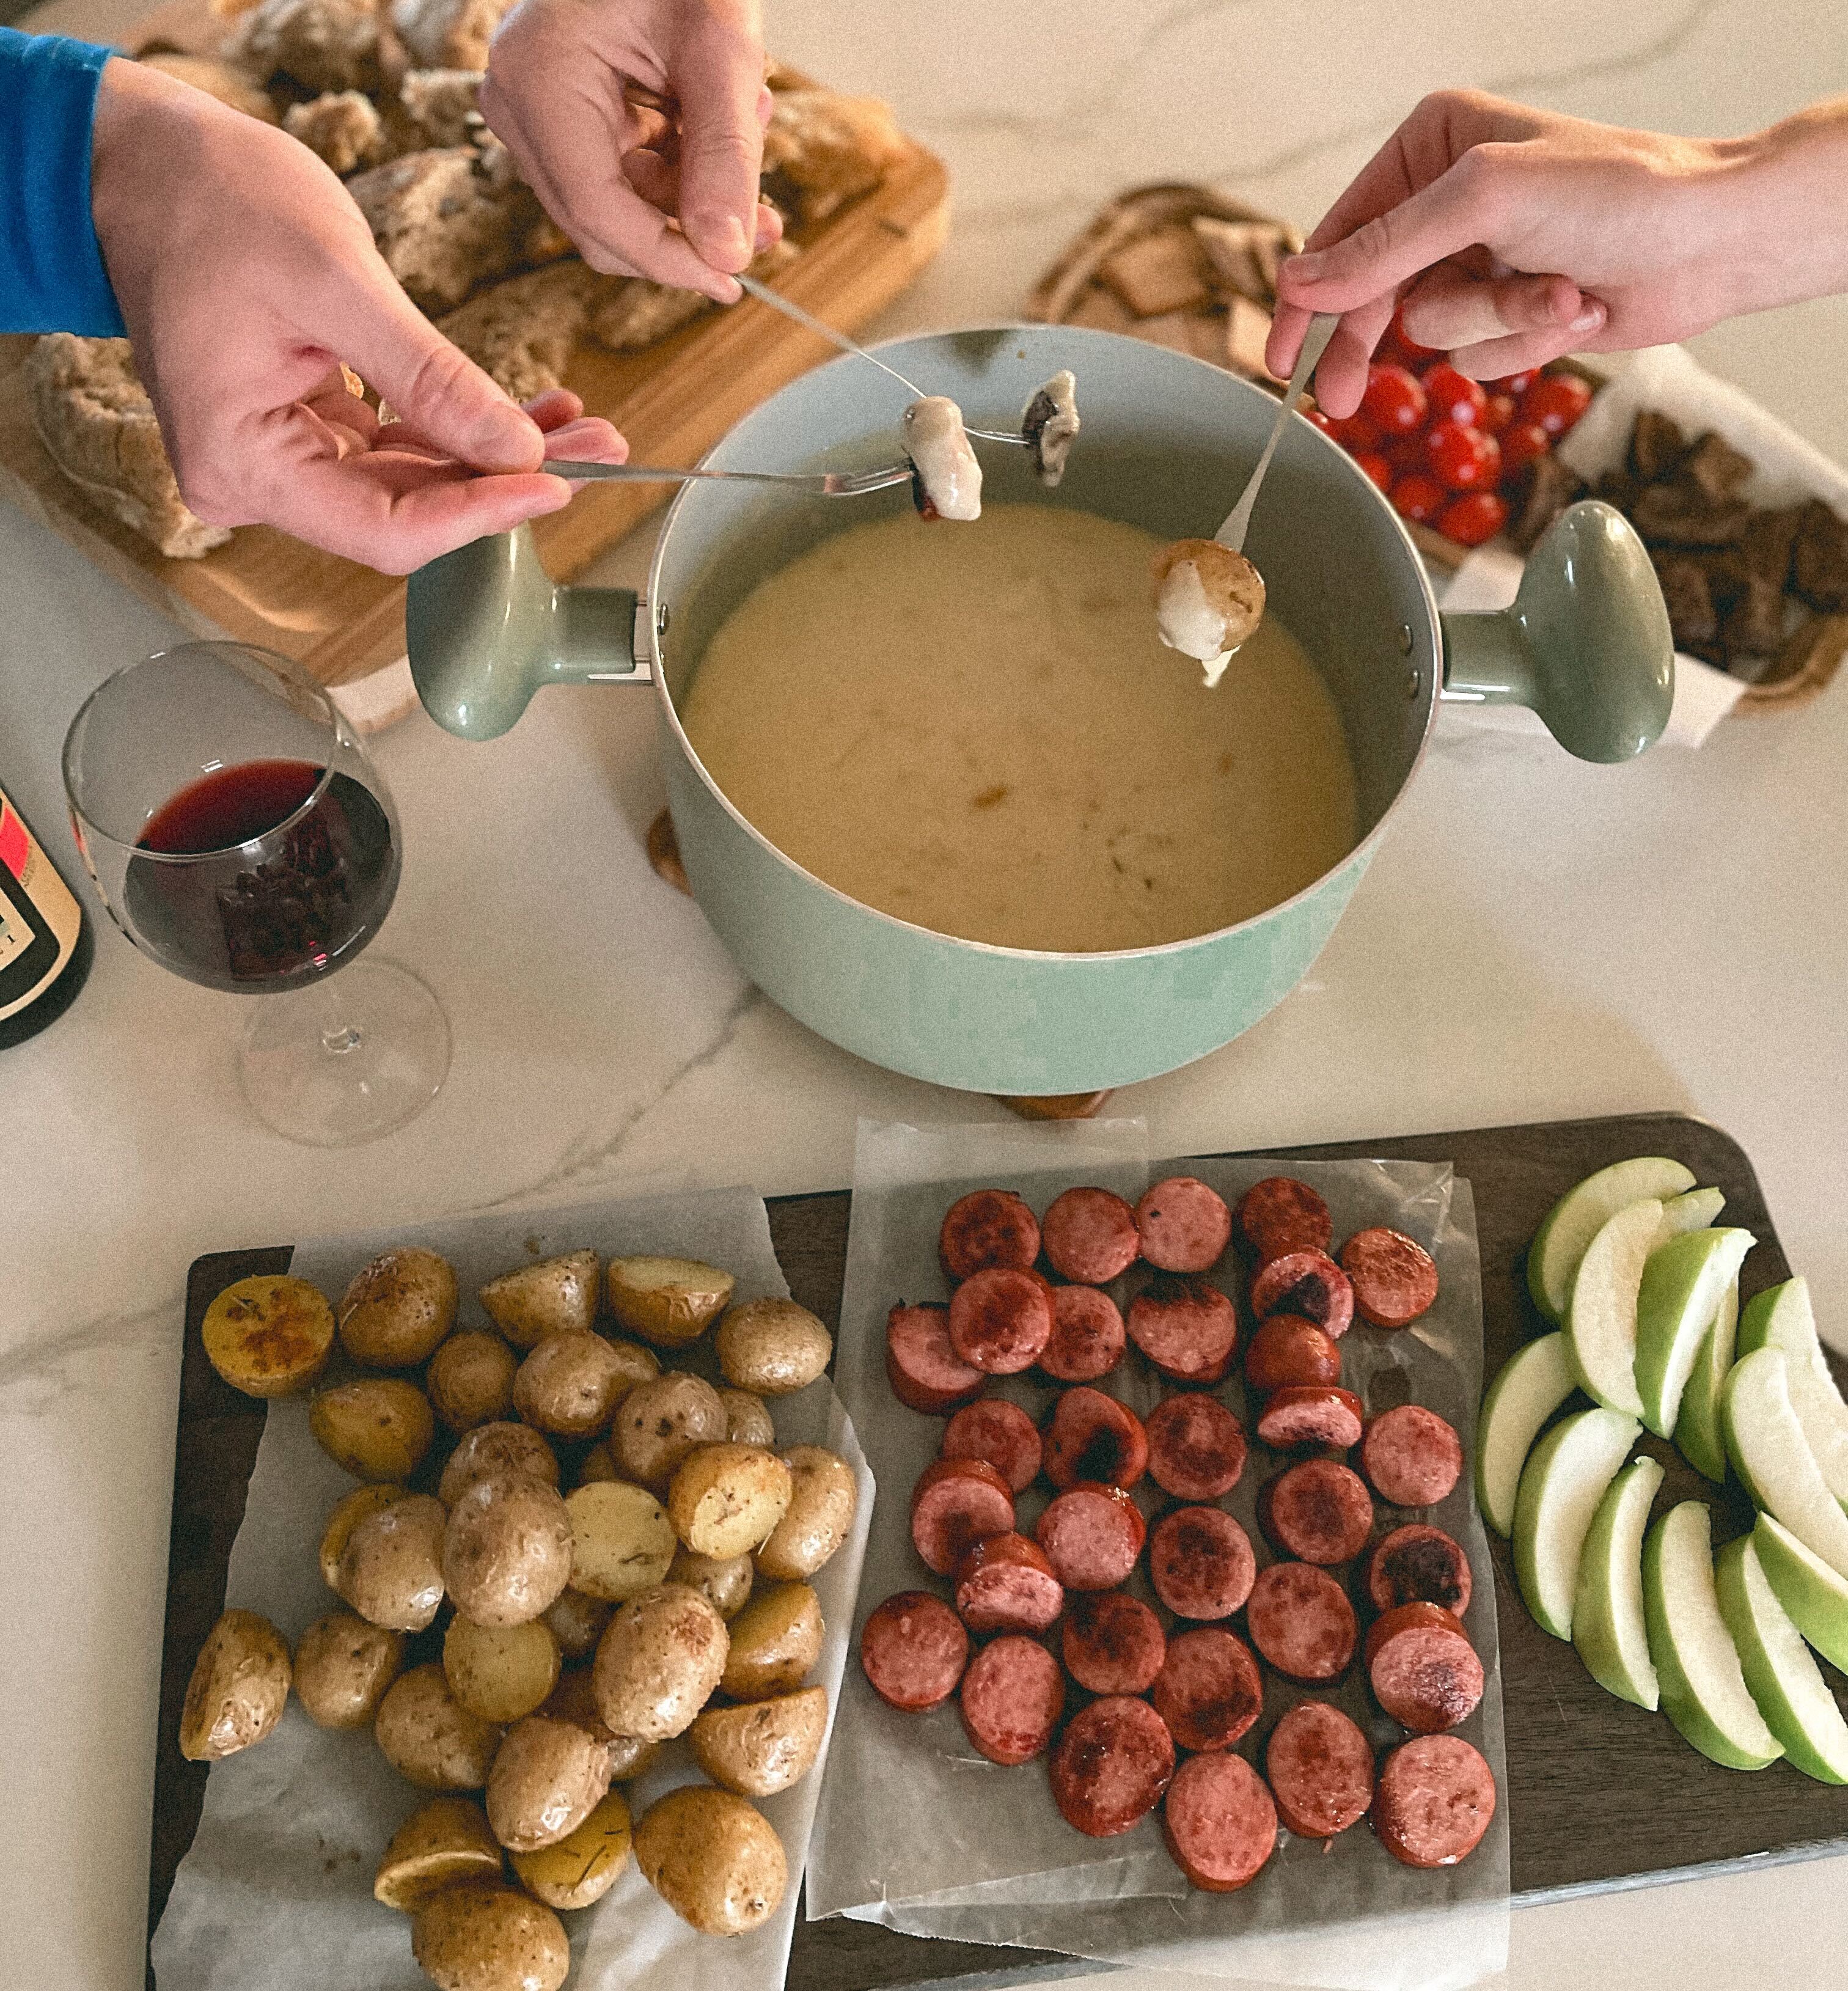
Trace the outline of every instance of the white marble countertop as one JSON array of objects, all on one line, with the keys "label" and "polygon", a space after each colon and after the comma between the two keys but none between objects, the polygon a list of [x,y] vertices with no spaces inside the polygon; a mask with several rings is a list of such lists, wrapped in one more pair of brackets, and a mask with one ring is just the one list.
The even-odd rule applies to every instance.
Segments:
[{"label": "white marble countertop", "polygon": [[[696,910],[648,870],[640,836],[662,801],[650,699],[612,690],[548,693],[507,739],[471,748],[417,716],[378,746],[403,818],[408,865],[383,950],[427,975],[453,1019],[456,1060],[441,1098],[408,1130],[334,1160],[271,1137],[243,1109],[228,1055],[238,1004],[165,975],[101,922],[96,969],[81,1002],[57,1027],[1,1058],[0,1565],[16,1601],[0,1618],[0,1743],[9,1802],[0,1874],[0,1983],[46,1991],[126,1991],[141,1982],[146,1844],[183,1276],[198,1253],[508,1201],[672,1182],[753,1183],[767,1193],[844,1184],[858,1115],[945,1119],[999,1111],[874,1070],[812,1036],[744,985]],[[1601,771],[1525,737],[1469,730],[1454,715],[1334,940],[1302,986],[1256,1030],[1200,1066],[1119,1096],[1164,1152],[1308,1142],[1632,1109],[1686,1109],[1718,1121],[1754,1156],[1786,1247],[1833,1324],[1848,1307],[1848,1019],[1846,690],[1787,719],[1729,721],[1706,748]],[[887,97],[955,169],[958,218],[948,250],[882,328],[896,331],[1010,315],[1050,251],[1109,193],[1134,180],[1203,176],[1308,223],[1423,89],[1468,81],[1586,115],[1688,131],[1740,131],[1848,84],[1848,30],[1833,0],[1567,0],[1489,9],[1455,0],[1400,5],[1047,0],[1033,9],[952,0],[927,7],[769,0],[773,46],[814,73]],[[1840,1983],[1839,1944],[1787,1939],[1834,1921],[1848,1868],[1828,1861],[1517,1914],[1508,1984],[1693,1991],[1767,1981],[1768,1928],[1784,1991]],[[21,516],[0,509],[0,778],[67,861],[56,754],[70,713],[102,674],[172,639],[172,629]],[[1848,305],[1837,300],[1721,328],[1697,343],[1700,356],[1848,463]],[[142,10],[118,0],[57,0],[37,21],[102,36]],[[639,576],[638,543],[611,557],[607,579]]]}]

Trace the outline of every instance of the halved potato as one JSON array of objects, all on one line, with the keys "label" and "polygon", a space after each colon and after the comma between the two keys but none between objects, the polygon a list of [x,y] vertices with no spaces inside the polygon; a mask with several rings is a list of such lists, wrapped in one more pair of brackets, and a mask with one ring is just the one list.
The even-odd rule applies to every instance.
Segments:
[{"label": "halved potato", "polygon": [[659,1346],[676,1347],[697,1339],[724,1310],[736,1287],[735,1276],[699,1261],[648,1256],[612,1258],[607,1269],[607,1284],[611,1309],[623,1327]]},{"label": "halved potato", "polygon": [[611,1450],[620,1472],[663,1496],[676,1469],[695,1446],[725,1441],[727,1425],[725,1410],[713,1387],[699,1377],[672,1370],[630,1392],[616,1412],[611,1436]]},{"label": "halved potato", "polygon": [[716,1784],[746,1796],[764,1797],[789,1788],[805,1775],[815,1761],[827,1727],[827,1700],[824,1688],[813,1686],[755,1703],[706,1710],[696,1719],[688,1736],[699,1767]]},{"label": "halved potato", "polygon": [[448,1795],[434,1799],[410,1815],[393,1835],[376,1870],[374,1897],[384,1906],[414,1914],[436,1894],[458,1884],[499,1880],[503,1876],[502,1856],[480,1802],[465,1796]]},{"label": "halved potato", "polygon": [[293,1662],[293,1686],[306,1714],[321,1727],[343,1731],[365,1727],[374,1717],[378,1705],[402,1665],[403,1640],[399,1632],[373,1625],[351,1612],[333,1612],[307,1627],[298,1642]]},{"label": "halved potato", "polygon": [[310,1431],[328,1455],[356,1477],[371,1482],[399,1482],[410,1477],[428,1451],[434,1437],[434,1415],[427,1397],[412,1383],[396,1377],[373,1377],[349,1382],[321,1392],[313,1399],[309,1412]]},{"label": "halved potato", "polygon": [[784,1852],[776,1832],[750,1802],[735,1794],[706,1786],[686,1785],[667,1793],[648,1809],[635,1829],[634,1850],[642,1874],[674,1911],[701,1933],[723,1936],[744,1934],[759,1927],[774,1913],[787,1888],[788,1873]]},{"label": "halved potato", "polygon": [[716,1353],[727,1383],[766,1397],[788,1394],[807,1387],[824,1373],[832,1351],[832,1338],[821,1319],[791,1299],[761,1297],[730,1308],[720,1322],[716,1339]]},{"label": "halved potato", "polygon": [[512,1405],[518,1358],[502,1337],[483,1329],[465,1329],[449,1335],[431,1358],[425,1373],[425,1387],[438,1417],[448,1428],[459,1434],[505,1417]]},{"label": "halved potato", "polygon": [[255,1275],[234,1282],[217,1295],[206,1312],[201,1329],[204,1349],[215,1370],[226,1382],[246,1395],[266,1398],[291,1394],[307,1387],[325,1367],[335,1337],[332,1309],[319,1291],[304,1280],[285,1275]]},{"label": "halved potato", "polygon": [[511,1626],[480,1626],[459,1614],[451,1620],[444,1636],[441,1663],[453,1695],[465,1709],[487,1720],[503,1724],[515,1722],[539,1707],[555,1686],[562,1663],[558,1642],[543,1618]]},{"label": "halved potato", "polygon": [[373,1731],[381,1752],[394,1769],[413,1783],[431,1790],[475,1791],[483,1788],[502,1736],[499,1727],[470,1713],[454,1699],[440,1664],[420,1664],[401,1674],[384,1695]]},{"label": "halved potato", "polygon": [[818,1446],[804,1445],[791,1448],[781,1456],[791,1476],[791,1497],[784,1516],[756,1551],[758,1569],[765,1575],[780,1581],[804,1580],[813,1575],[839,1550],[852,1528],[857,1503],[857,1486],[852,1469],[841,1456]]},{"label": "halved potato", "polygon": [[572,1533],[571,1585],[590,1597],[613,1601],[623,1600],[664,1580],[677,1546],[674,1529],[662,1506],[645,1487],[612,1479],[579,1487],[565,1499]]},{"label": "halved potato", "polygon": [[383,1253],[364,1266],[349,1285],[339,1308],[339,1331],[342,1344],[356,1362],[385,1368],[406,1368],[427,1360],[451,1330],[455,1319],[459,1292],[454,1270],[440,1254],[421,1247],[404,1245]]},{"label": "halved potato", "polygon": [[799,1686],[819,1657],[825,1628],[816,1593],[805,1583],[790,1583],[757,1596],[730,1622],[728,1652],[720,1683],[723,1691],[733,1700],[750,1702],[786,1693]]},{"label": "halved potato", "polygon": [[727,1438],[731,1442],[774,1447],[776,1439],[774,1421],[768,1407],[760,1397],[748,1390],[727,1387],[716,1391],[727,1416]]},{"label": "halved potato", "polygon": [[515,1889],[496,1886],[465,1886],[448,1889],[433,1897],[416,1913],[412,1926],[413,1953],[417,1962],[441,1991],[559,1991],[570,1969],[569,1938],[552,1909]]},{"label": "halved potato", "polygon": [[571,1438],[587,1438],[604,1430],[621,1400],[635,1387],[612,1344],[593,1333],[560,1333],[546,1336],[526,1356],[514,1379],[512,1400],[522,1420],[547,1433]]},{"label": "halved potato", "polygon": [[233,1608],[223,1612],[202,1645],[189,1682],[180,1717],[179,1737],[182,1754],[190,1761],[216,1761],[259,1742],[272,1732],[284,1712],[291,1683],[291,1666],[288,1648],[274,1625],[258,1614]]},{"label": "halved potato", "polygon": [[495,1421],[475,1427],[463,1435],[445,1464],[438,1489],[439,1497],[453,1507],[475,1482],[482,1479],[516,1475],[533,1478],[556,1489],[559,1482],[560,1470],[556,1456],[545,1437],[529,1427],[509,1421]]},{"label": "halved potato", "polygon": [[365,1484],[352,1490],[335,1505],[326,1523],[318,1552],[319,1568],[328,1588],[337,1590],[340,1560],[353,1530],[362,1519],[406,1496],[407,1489],[392,1482]]},{"label": "halved potato", "polygon": [[599,1482],[615,1481],[621,1478],[613,1459],[607,1439],[598,1441],[585,1455],[580,1465],[577,1475],[579,1486]]},{"label": "halved potato", "polygon": [[591,1654],[614,1607],[610,1601],[590,1597],[577,1588],[567,1588],[543,1615],[543,1621],[550,1628],[565,1660],[573,1661],[585,1659]]},{"label": "halved potato", "polygon": [[754,1560],[747,1553],[721,1559],[707,1557],[682,1547],[678,1550],[668,1571],[665,1581],[684,1584],[702,1593],[726,1620],[733,1618],[750,1599],[756,1573]]},{"label": "halved potato", "polygon": [[485,1312],[518,1348],[531,1348],[550,1335],[567,1332],[590,1332],[596,1319],[599,1300],[600,1263],[597,1252],[587,1248],[514,1269],[482,1286],[478,1296]]},{"label": "halved potato", "polygon": [[607,1793],[580,1825],[553,1845],[512,1854],[512,1866],[519,1878],[533,1895],[553,1908],[567,1910],[585,1908],[602,1897],[619,1877],[629,1857],[632,1834],[629,1809],[621,1793],[613,1790]]},{"label": "halved potato", "polygon": [[605,1751],[576,1723],[540,1715],[528,1715],[510,1728],[491,1768],[484,1799],[490,1824],[499,1842],[511,1851],[533,1850],[557,1842],[583,1823],[609,1788],[611,1771]]},{"label": "halved potato", "polygon": [[696,1448],[677,1468],[669,1488],[666,1509],[675,1532],[686,1547],[703,1555],[722,1557],[748,1553],[772,1533],[788,1509],[792,1488],[791,1469],[772,1452],[759,1447],[723,1442]]},{"label": "halved potato", "polygon": [[445,1584],[442,1558],[448,1516],[440,1501],[428,1495],[409,1493],[356,1521],[342,1554],[335,1587],[340,1597],[367,1622],[397,1632],[420,1632],[433,1622],[443,1600]]}]

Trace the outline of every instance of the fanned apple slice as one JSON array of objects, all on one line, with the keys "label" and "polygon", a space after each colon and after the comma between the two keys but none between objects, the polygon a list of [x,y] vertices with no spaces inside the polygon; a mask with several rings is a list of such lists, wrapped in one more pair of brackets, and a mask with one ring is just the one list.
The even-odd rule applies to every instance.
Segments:
[{"label": "fanned apple slice", "polygon": [[1741,1265],[1756,1241],[1748,1230],[1707,1228],[1671,1237],[1652,1251],[1646,1261],[1638,1297],[1635,1374],[1646,1424],[1664,1438],[1672,1435],[1703,1336],[1715,1317],[1721,1295],[1737,1276]]},{"label": "fanned apple slice", "polygon": [[1724,1193],[1716,1188],[1702,1187],[1663,1198],[1663,1232],[1665,1238],[1711,1227],[1725,1207]]},{"label": "fanned apple slice", "polygon": [[1848,1725],[1795,1624],[1783,1608],[1761,1565],[1751,1536],[1727,1543],[1715,1557],[1715,1578],[1720,1610],[1738,1652],[1747,1686],[1768,1725],[1795,1768],[1818,1781],[1839,1785],[1848,1782]]},{"label": "fanned apple slice", "polygon": [[1626,1206],[1607,1220],[1587,1247],[1573,1280],[1564,1326],[1568,1351],[1580,1383],[1596,1402],[1612,1411],[1640,1419],[1643,1407],[1635,1377],[1638,1298],[1648,1258],[1660,1241],[1663,1205],[1657,1199],[1646,1198]]},{"label": "fanned apple slice", "polygon": [[1782,1349],[1766,1346],[1735,1362],[1722,1392],[1721,1411],[1729,1456],[1756,1506],[1768,1512],[1839,1574],[1848,1577],[1848,1517],[1827,1487],[1790,1400],[1786,1356]]},{"label": "fanned apple slice", "polygon": [[1562,1639],[1571,1640],[1578,1573],[1585,1540],[1598,1503],[1639,1432],[1638,1421],[1607,1409],[1593,1408],[1567,1417],[1543,1436],[1528,1457],[1519,1483],[1513,1538],[1517,1577],[1530,1612],[1543,1629]]},{"label": "fanned apple slice", "polygon": [[1650,1657],[1642,1583],[1642,1549],[1650,1508],[1664,1476],[1664,1468],[1652,1457],[1643,1455],[1630,1461],[1610,1483],[1594,1515],[1580,1560],[1572,1621],[1572,1640],[1591,1674],[1611,1694],[1652,1711],[1659,1706],[1659,1681]]},{"label": "fanned apple slice", "polygon": [[1577,1266],[1596,1234],[1611,1216],[1628,1204],[1646,1197],[1663,1201],[1693,1189],[1697,1178],[1684,1165],[1664,1157],[1642,1157],[1615,1163],[1578,1183],[1553,1207],[1537,1230],[1528,1254],[1528,1281],[1530,1294],[1542,1314],[1555,1323],[1564,1322]]},{"label": "fanned apple slice", "polygon": [[1717,1484],[1724,1484],[1728,1466],[1720,1414],[1720,1394],[1734,1360],[1739,1312],[1738,1281],[1735,1278],[1722,1294],[1714,1319],[1702,1337],[1673,1432],[1675,1443],[1691,1465]]},{"label": "fanned apple slice", "polygon": [[1522,1470],[1537,1435],[1577,1386],[1561,1332],[1555,1331],[1524,1344],[1509,1358],[1486,1394],[1479,1422],[1475,1475],[1478,1502],[1489,1526],[1506,1537],[1513,1531],[1516,1499]]},{"label": "fanned apple slice", "polygon": [[1752,1535],[1761,1564],[1781,1604],[1809,1643],[1840,1669],[1848,1670],[1848,1580],[1823,1562],[1771,1515],[1760,1513]]},{"label": "fanned apple slice", "polygon": [[1738,1329],[1738,1353],[1744,1356],[1768,1346],[1785,1352],[1791,1402],[1829,1489],[1838,1501],[1848,1505],[1848,1411],[1824,1358],[1806,1280],[1799,1276],[1759,1294],[1746,1307]]}]

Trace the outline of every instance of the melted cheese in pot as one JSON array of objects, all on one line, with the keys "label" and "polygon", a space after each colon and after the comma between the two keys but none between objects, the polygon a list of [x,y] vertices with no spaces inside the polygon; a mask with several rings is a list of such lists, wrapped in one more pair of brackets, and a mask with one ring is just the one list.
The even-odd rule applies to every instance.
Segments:
[{"label": "melted cheese in pot", "polygon": [[1239,922],[1291,897],[1339,862],[1356,841],[1354,782],[1336,709],[1319,675],[1275,614],[1268,614],[1214,690],[1201,685],[1199,665],[1160,644],[1149,609],[1150,562],[1161,543],[1142,529],[1069,509],[1009,504],[960,531],[902,516],[847,529],[764,580],[714,635],[681,709],[693,746],[734,807],[795,862],[861,902],[941,933],[1050,952],[1115,951],[1182,940]]}]

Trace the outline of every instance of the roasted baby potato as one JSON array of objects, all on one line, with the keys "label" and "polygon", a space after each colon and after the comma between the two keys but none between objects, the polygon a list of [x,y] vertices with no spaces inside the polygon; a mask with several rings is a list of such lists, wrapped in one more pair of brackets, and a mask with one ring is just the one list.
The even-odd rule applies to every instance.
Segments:
[{"label": "roasted baby potato", "polygon": [[675,1532],[665,1509],[646,1488],[614,1480],[578,1487],[565,1501],[572,1532],[571,1584],[590,1597],[614,1601],[626,1598],[664,1581],[677,1547]]},{"label": "roasted baby potato", "polygon": [[551,1908],[519,1891],[503,1887],[462,1886],[435,1894],[416,1912],[412,1928],[413,1952],[417,1963],[441,1991],[559,1991],[570,1966],[570,1949],[564,1928]]},{"label": "roasted baby potato", "polygon": [[189,1761],[220,1761],[266,1738],[281,1718],[291,1684],[291,1667],[287,1645],[273,1624],[257,1614],[234,1608],[223,1612],[200,1649],[185,1692],[179,1724],[179,1745]]},{"label": "roasted baby potato", "polygon": [[450,1508],[441,1558],[443,1581],[458,1611],[481,1625],[504,1626],[522,1624],[539,1617],[562,1592],[571,1575],[572,1533],[570,1515],[556,1488],[521,1473],[477,1479]]},{"label": "roasted baby potato", "polygon": [[406,1489],[393,1483],[381,1482],[359,1486],[344,1496],[332,1509],[325,1526],[318,1553],[319,1567],[325,1582],[330,1589],[337,1589],[339,1562],[350,1536],[360,1520],[405,1496]]},{"label": "roasted baby potato", "polygon": [[611,1730],[647,1741],[665,1741],[686,1731],[719,1683],[724,1669],[729,1643],[725,1622],[704,1596],[683,1586],[661,1584],[620,1605],[599,1642],[592,1672],[597,1710]]},{"label": "roasted baby potato", "polygon": [[713,1387],[701,1378],[682,1372],[669,1372],[631,1390],[617,1411],[611,1431],[611,1450],[618,1468],[625,1476],[664,1495],[676,1468],[696,1445],[725,1441],[727,1423],[725,1410]]},{"label": "roasted baby potato", "polygon": [[397,1632],[376,1626],[349,1612],[335,1612],[320,1618],[306,1629],[298,1642],[293,1663],[293,1686],[305,1712],[321,1727],[339,1731],[366,1727],[402,1664],[403,1640]]},{"label": "roasted baby potato", "polygon": [[788,1877],[784,1849],[774,1829],[752,1804],[733,1792],[689,1785],[667,1793],[645,1812],[635,1829],[634,1851],[642,1875],[674,1911],[701,1933],[717,1935],[743,1935],[761,1925],[781,1904]]},{"label": "roasted baby potato", "polygon": [[827,1728],[827,1701],[825,1689],[815,1685],[759,1702],[706,1710],[694,1720],[689,1737],[695,1760],[709,1778],[727,1789],[750,1797],[770,1796],[795,1784],[813,1767]]},{"label": "roasted baby potato", "polygon": [[543,1619],[553,1633],[563,1659],[576,1662],[589,1658],[614,1607],[609,1601],[591,1597],[575,1588],[567,1588],[543,1615]]},{"label": "roasted baby potato", "polygon": [[698,1339],[729,1303],[737,1284],[733,1275],[698,1261],[636,1255],[611,1259],[607,1269],[607,1285],[611,1310],[623,1328],[659,1346],[676,1347]]},{"label": "roasted baby potato", "polygon": [[853,1526],[857,1502],[857,1489],[852,1468],[839,1455],[822,1448],[802,1445],[785,1451],[781,1457],[791,1476],[791,1497],[783,1517],[756,1552],[757,1567],[764,1575],[781,1581],[805,1580],[821,1568],[842,1547]]},{"label": "roasted baby potato", "polygon": [[549,1335],[566,1332],[590,1332],[596,1319],[599,1302],[600,1262],[594,1251],[580,1250],[519,1268],[503,1275],[481,1288],[478,1296],[484,1310],[512,1343],[521,1349],[532,1348]]},{"label": "roasted baby potato", "polygon": [[287,1275],[255,1275],[237,1281],[216,1295],[205,1314],[201,1330],[205,1350],[215,1370],[227,1383],[246,1395],[267,1398],[292,1394],[308,1386],[324,1369],[333,1345],[333,1312],[324,1295],[307,1281]]},{"label": "roasted baby potato", "polygon": [[513,1401],[519,1416],[526,1423],[548,1433],[572,1438],[585,1438],[604,1430],[621,1400],[635,1387],[612,1345],[595,1334],[560,1333],[546,1337],[526,1356],[514,1378]]},{"label": "roasted baby potato", "polygon": [[393,1836],[376,1870],[373,1893],[384,1906],[414,1914],[444,1889],[460,1884],[499,1881],[503,1877],[503,1858],[481,1804],[470,1798],[451,1795],[434,1798],[407,1818]]},{"label": "roasted baby potato", "polygon": [[384,1694],[374,1724],[375,1739],[389,1764],[408,1781],[427,1789],[451,1791],[479,1790],[485,1785],[502,1734],[500,1728],[464,1709],[451,1694],[441,1665],[427,1663],[403,1673]]},{"label": "roasted baby potato", "polygon": [[632,1835],[628,1806],[619,1792],[608,1792],[582,1823],[553,1845],[512,1854],[514,1871],[529,1891],[553,1909],[580,1909],[594,1904],[616,1881],[629,1857]]},{"label": "roasted baby potato", "polygon": [[667,1500],[668,1516],[681,1542],[697,1554],[720,1557],[747,1553],[764,1540],[781,1521],[790,1504],[792,1486],[790,1469],[774,1454],[762,1448],[723,1442],[696,1447],[678,1466],[671,1482]]},{"label": "roasted baby potato", "polygon": [[476,1479],[512,1475],[529,1476],[556,1489],[560,1478],[557,1458],[546,1438],[529,1427],[509,1421],[496,1421],[474,1428],[463,1435],[444,1465],[437,1492],[446,1505],[454,1506]]},{"label": "roasted baby potato", "polygon": [[638,1778],[653,1765],[661,1751],[660,1743],[616,1733],[603,1720],[597,1704],[591,1668],[582,1667],[565,1673],[541,1712],[559,1720],[572,1721],[587,1730],[604,1749],[610,1761],[613,1781]]},{"label": "roasted baby potato", "polygon": [[583,1823],[609,1788],[611,1773],[605,1751],[575,1722],[529,1714],[509,1729],[491,1767],[485,1792],[485,1809],[496,1839],[511,1851],[533,1850],[555,1843]]},{"label": "roasted baby potato", "polygon": [[335,1589],[345,1602],[369,1623],[393,1631],[415,1632],[432,1623],[444,1598],[444,1580],[442,1561],[447,1519],[441,1502],[427,1494],[403,1494],[399,1499],[358,1520],[349,1535],[338,1567]]},{"label": "roasted baby potato", "polygon": [[444,1636],[441,1665],[454,1697],[465,1709],[487,1720],[503,1724],[516,1721],[540,1707],[556,1684],[562,1663],[558,1642],[543,1618],[512,1626],[482,1626],[458,1614],[451,1620]]},{"label": "roasted baby potato", "polygon": [[438,1418],[452,1432],[462,1433],[505,1416],[512,1405],[518,1357],[500,1336],[482,1329],[465,1329],[451,1334],[431,1356],[425,1373],[425,1387]]},{"label": "roasted baby potato", "polygon": [[722,1558],[709,1557],[682,1547],[676,1554],[665,1576],[668,1582],[682,1584],[704,1595],[723,1618],[729,1621],[749,1601],[756,1572],[751,1557],[746,1554]]},{"label": "roasted baby potato", "polygon": [[371,1366],[405,1369],[427,1360],[453,1327],[458,1305],[458,1284],[454,1269],[439,1254],[420,1247],[404,1245],[384,1252],[362,1268],[348,1287],[338,1309],[339,1339],[353,1360]]},{"label": "roasted baby potato", "polygon": [[774,1447],[776,1433],[771,1413],[761,1398],[747,1390],[729,1387],[719,1390],[717,1393],[727,1416],[727,1439],[731,1442]]},{"label": "roasted baby potato", "polygon": [[614,1481],[619,1479],[607,1441],[600,1439],[584,1457],[578,1470],[577,1483],[580,1486],[595,1483]]},{"label": "roasted baby potato", "polygon": [[790,1583],[755,1596],[729,1625],[729,1649],[720,1683],[723,1693],[733,1700],[750,1702],[786,1693],[799,1686],[819,1657],[825,1628],[816,1594],[805,1583]]},{"label": "roasted baby potato", "polygon": [[730,1308],[720,1322],[716,1338],[717,1357],[727,1383],[769,1397],[788,1394],[807,1387],[824,1373],[833,1349],[831,1335],[819,1319],[792,1300],[761,1297]]},{"label": "roasted baby potato", "polygon": [[410,1477],[427,1452],[434,1436],[434,1418],[430,1402],[414,1384],[400,1378],[378,1377],[347,1382],[319,1393],[310,1405],[309,1420],[311,1433],[331,1457],[358,1478],[371,1482],[400,1482]]}]

